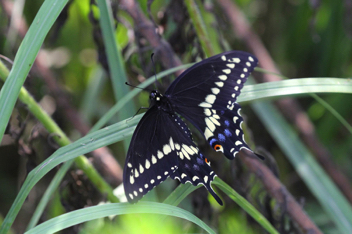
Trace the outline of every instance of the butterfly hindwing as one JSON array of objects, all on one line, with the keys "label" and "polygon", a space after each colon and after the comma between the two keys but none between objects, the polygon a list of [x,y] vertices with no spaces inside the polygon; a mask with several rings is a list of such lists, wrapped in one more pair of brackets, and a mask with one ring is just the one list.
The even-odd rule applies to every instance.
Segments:
[{"label": "butterfly hindwing", "polygon": [[223,203],[210,186],[215,176],[215,174],[193,141],[189,129],[177,114],[170,113],[158,108],[157,106],[152,106],[143,117],[139,123],[133,135],[125,164],[124,175],[124,187],[126,196],[129,202],[134,203],[141,199],[146,193],[169,177],[177,179],[182,183],[190,182],[194,185],[203,184],[219,203]]},{"label": "butterfly hindwing", "polygon": [[172,179],[178,179],[181,183],[185,184],[188,182],[195,186],[200,184],[204,185],[209,192],[221,206],[223,204],[221,200],[212,188],[211,183],[214,179],[216,175],[212,169],[211,170],[210,164],[207,160],[202,153],[200,153],[198,148],[194,148],[190,150],[185,144],[186,148],[179,152],[179,157],[183,157],[186,158],[180,161],[178,170],[173,174],[171,176]]},{"label": "butterfly hindwing", "polygon": [[243,138],[243,132],[241,126],[243,120],[240,114],[240,106],[235,102],[241,90],[249,75],[257,64],[258,60],[252,55],[248,53],[240,51],[231,51],[214,56],[204,60],[196,64],[188,69],[177,78],[170,86],[165,94],[173,105],[176,112],[191,122],[204,136],[210,145],[217,151],[223,152],[228,159],[233,159],[241,148],[245,148],[249,149]]}]

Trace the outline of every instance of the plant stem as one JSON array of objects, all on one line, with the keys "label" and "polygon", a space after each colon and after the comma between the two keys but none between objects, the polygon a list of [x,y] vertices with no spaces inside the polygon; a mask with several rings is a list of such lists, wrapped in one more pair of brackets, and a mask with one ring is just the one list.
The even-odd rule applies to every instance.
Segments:
[{"label": "plant stem", "polygon": [[184,2],[188,10],[188,12],[192,21],[197,34],[200,42],[202,46],[203,50],[207,57],[211,56],[215,54],[214,50],[209,39],[208,32],[207,34],[206,28],[200,13],[197,5],[194,0],[189,0]]}]

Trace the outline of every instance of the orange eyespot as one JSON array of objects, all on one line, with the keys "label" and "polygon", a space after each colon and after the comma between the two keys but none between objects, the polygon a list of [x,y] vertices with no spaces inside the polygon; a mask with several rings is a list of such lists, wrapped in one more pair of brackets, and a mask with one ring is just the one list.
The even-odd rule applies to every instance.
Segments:
[{"label": "orange eyespot", "polygon": [[207,158],[205,158],[205,161],[208,165],[209,162]]},{"label": "orange eyespot", "polygon": [[214,147],[215,150],[220,150],[222,146],[218,144],[217,143]]}]

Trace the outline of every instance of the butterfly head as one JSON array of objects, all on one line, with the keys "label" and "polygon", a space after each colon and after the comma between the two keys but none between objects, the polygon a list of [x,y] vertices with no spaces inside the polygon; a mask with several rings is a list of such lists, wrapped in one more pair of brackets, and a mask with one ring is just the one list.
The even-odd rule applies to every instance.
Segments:
[{"label": "butterfly head", "polygon": [[151,91],[149,98],[150,104],[160,103],[162,101],[162,97],[163,97],[161,93],[160,95],[160,92],[156,90],[152,90],[154,91]]}]

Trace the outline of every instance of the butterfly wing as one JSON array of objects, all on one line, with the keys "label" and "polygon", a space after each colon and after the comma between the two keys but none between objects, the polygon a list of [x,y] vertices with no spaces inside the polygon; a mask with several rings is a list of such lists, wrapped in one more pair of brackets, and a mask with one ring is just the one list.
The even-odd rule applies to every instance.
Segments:
[{"label": "butterfly wing", "polygon": [[188,69],[177,78],[170,86],[165,94],[169,99],[173,106],[175,111],[195,125],[204,136],[210,145],[217,151],[223,152],[228,159],[233,159],[240,149],[245,148],[249,149],[248,145],[245,143],[241,126],[243,120],[240,114],[240,106],[235,102],[244,84],[258,62],[257,58],[248,53],[240,51],[232,51],[220,54],[201,61]]},{"label": "butterfly wing", "polygon": [[133,135],[126,159],[123,176],[125,193],[129,202],[134,203],[143,197],[146,193],[169,177],[180,180],[181,183],[189,182],[194,185],[203,184],[219,203],[222,204],[221,200],[211,187],[211,183],[216,175],[211,168],[206,162],[204,157],[192,140],[190,131],[183,121],[175,114],[166,112],[156,106],[152,106],[143,117],[139,123]]}]

